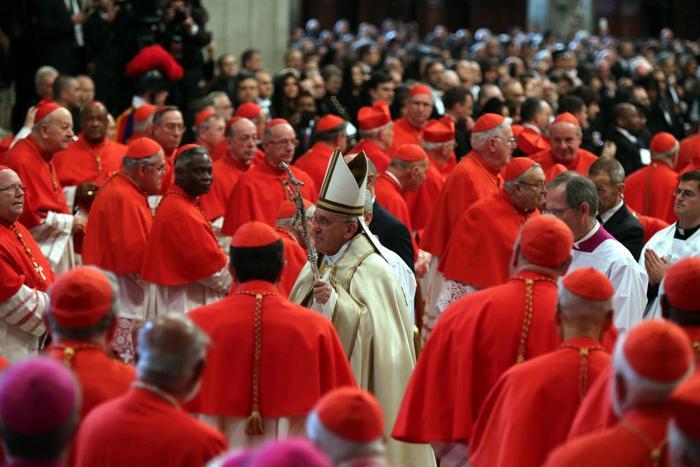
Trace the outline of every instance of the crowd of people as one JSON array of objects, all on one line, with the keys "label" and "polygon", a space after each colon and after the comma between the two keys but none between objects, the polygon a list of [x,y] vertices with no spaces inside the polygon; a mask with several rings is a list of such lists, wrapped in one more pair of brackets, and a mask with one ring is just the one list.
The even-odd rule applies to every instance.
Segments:
[{"label": "crowd of people", "polygon": [[421,38],[414,24],[387,19],[380,27],[364,23],[354,33],[343,19],[327,30],[314,19],[291,31],[283,70],[266,70],[259,51],[219,54],[206,29],[206,10],[195,0],[168,0],[149,41],[113,53],[94,44],[118,40],[135,13],[133,5],[105,0],[83,13],[76,2],[48,2],[35,14],[66,17],[70,23],[36,72],[36,97],[18,105],[28,109],[23,123],[0,146],[0,357],[0,457],[7,465],[130,466],[430,466],[700,465],[700,304],[696,290],[700,282],[700,43],[679,39],[667,28],[656,38],[633,40],[581,31],[565,39],[515,28],[507,33],[435,30]]}]

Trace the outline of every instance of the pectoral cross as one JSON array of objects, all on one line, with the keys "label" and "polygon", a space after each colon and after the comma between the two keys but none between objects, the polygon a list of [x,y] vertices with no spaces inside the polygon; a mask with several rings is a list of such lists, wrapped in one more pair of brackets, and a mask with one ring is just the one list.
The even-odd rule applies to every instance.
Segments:
[{"label": "pectoral cross", "polygon": [[33,261],[33,266],[36,272],[38,273],[42,280],[46,281],[47,279],[47,277],[45,276],[43,267],[39,265],[36,261]]}]

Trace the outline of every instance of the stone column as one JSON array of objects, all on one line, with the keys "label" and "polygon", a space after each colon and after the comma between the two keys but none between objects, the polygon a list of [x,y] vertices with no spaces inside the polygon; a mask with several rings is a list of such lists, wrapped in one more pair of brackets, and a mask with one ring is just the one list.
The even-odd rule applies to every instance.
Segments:
[{"label": "stone column", "polygon": [[274,73],[282,67],[284,53],[286,49],[290,23],[290,16],[291,0],[203,0],[203,4],[209,14],[207,29],[213,33],[213,37],[218,46],[217,51],[217,57],[226,52],[233,53],[239,60],[241,52],[248,48],[254,48],[260,51],[263,58],[264,69]]},{"label": "stone column", "polygon": [[565,39],[570,33],[574,33],[579,30],[586,30],[594,33],[593,0],[528,0],[528,24],[534,23],[540,26],[540,31],[552,30],[559,39]]}]

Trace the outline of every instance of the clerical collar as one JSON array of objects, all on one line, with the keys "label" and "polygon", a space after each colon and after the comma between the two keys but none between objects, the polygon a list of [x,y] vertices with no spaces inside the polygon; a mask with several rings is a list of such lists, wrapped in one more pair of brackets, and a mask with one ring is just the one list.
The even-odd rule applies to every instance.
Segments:
[{"label": "clerical collar", "polygon": [[534,131],[538,134],[542,134],[542,131],[536,126],[530,123],[522,123],[522,127],[524,128],[528,128]]},{"label": "clerical collar", "polygon": [[397,185],[400,191],[401,189],[402,191],[402,186],[400,182],[396,176],[388,170],[383,173],[383,174],[394,181]]},{"label": "clerical collar", "polygon": [[349,247],[352,239],[341,246],[341,248],[335,254],[331,255],[324,255],[323,260],[327,265],[332,266],[337,262],[338,262],[345,252]]},{"label": "clerical collar", "polygon": [[676,227],[674,235],[674,238],[682,240],[686,240],[694,234],[700,229],[700,224],[692,228],[687,229],[683,229],[678,226],[678,223],[676,223]]},{"label": "clerical collar", "polygon": [[630,132],[625,129],[621,127],[617,126],[616,130],[632,143],[634,144],[638,144],[638,140],[636,136],[632,135]]},{"label": "clerical collar", "polygon": [[606,240],[615,238],[602,227],[598,221],[595,221],[594,227],[583,237],[579,241],[574,242],[573,247],[574,250],[591,253],[601,244]]},{"label": "clerical collar", "polygon": [[621,209],[624,204],[623,200],[620,200],[617,205],[616,205],[610,209],[603,213],[599,215],[603,225],[604,224],[615,214],[615,213]]},{"label": "clerical collar", "polygon": [[140,380],[137,380],[132,383],[132,387],[141,389],[151,393],[159,397],[171,405],[176,408],[180,408],[180,404],[178,402],[176,398],[154,385]]}]

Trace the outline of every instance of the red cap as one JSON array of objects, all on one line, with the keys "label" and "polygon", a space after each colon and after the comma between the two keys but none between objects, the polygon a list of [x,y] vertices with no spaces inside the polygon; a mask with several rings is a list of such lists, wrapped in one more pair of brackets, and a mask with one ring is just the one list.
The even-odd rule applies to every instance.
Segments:
[{"label": "red cap", "polygon": [[163,149],[158,143],[151,139],[146,137],[141,137],[133,140],[129,143],[126,153],[124,157],[135,159],[141,159],[151,157]]},{"label": "red cap", "polygon": [[573,244],[573,234],[567,225],[556,217],[548,215],[534,216],[527,221],[521,229],[520,238],[520,249],[522,253],[529,262],[536,265],[552,268],[559,267],[570,257]]},{"label": "red cap", "polygon": [[184,70],[170,54],[160,45],[151,45],[143,48],[126,66],[126,75],[131,78],[142,75],[151,70],[160,70],[169,80],[173,81],[181,79],[184,74]]},{"label": "red cap", "polygon": [[251,221],[241,225],[232,238],[231,247],[238,248],[255,248],[267,246],[281,240],[280,234],[270,226],[262,222],[256,221]]},{"label": "red cap", "polygon": [[432,120],[428,122],[424,129],[422,138],[425,142],[434,143],[445,143],[454,140],[455,134],[454,123],[450,117],[444,117],[438,120]]},{"label": "red cap", "polygon": [[198,127],[208,119],[216,115],[215,109],[211,107],[207,107],[196,114],[194,121],[195,127]]},{"label": "red cap", "polygon": [[659,320],[646,320],[631,328],[625,339],[622,351],[622,356],[638,376],[660,383],[671,383],[676,382],[686,375],[694,361],[694,355],[691,344],[685,332],[677,325],[667,321]]},{"label": "red cap", "polygon": [[153,114],[156,110],[156,106],[152,104],[147,103],[140,106],[135,110],[134,115],[134,122],[140,122],[145,120]]},{"label": "red cap", "polygon": [[314,410],[323,426],[335,434],[351,442],[366,443],[374,441],[382,437],[384,430],[384,421],[381,407],[373,396],[368,392],[359,388],[343,387],[329,392],[320,399]]},{"label": "red cap", "polygon": [[322,117],[317,123],[315,127],[315,133],[334,130],[345,123],[343,119],[335,115],[329,114]]},{"label": "red cap", "polygon": [[233,124],[242,119],[246,117],[237,116],[233,116],[226,121],[225,128],[227,132]]},{"label": "red cap", "polygon": [[615,291],[612,284],[605,274],[592,267],[588,267],[578,269],[570,273],[563,279],[562,283],[567,290],[579,297],[588,300],[601,301],[611,299],[614,295]]},{"label": "red cap", "polygon": [[4,371],[0,380],[0,423],[15,432],[28,436],[46,435],[60,427],[72,417],[78,404],[78,388],[73,376],[65,366],[48,357],[33,357],[15,364]]},{"label": "red cap", "polygon": [[499,126],[505,121],[505,117],[501,115],[493,113],[485,113],[477,119],[472,129],[472,133],[479,133],[491,130]]},{"label": "red cap", "polygon": [[691,312],[700,311],[700,301],[698,301],[697,290],[700,285],[700,258],[693,257],[689,257],[680,260],[671,266],[667,271],[664,277],[663,283],[665,296],[672,306],[682,311],[687,311]]},{"label": "red cap", "polygon": [[700,442],[700,373],[696,373],[675,390],[670,399],[670,407],[675,424],[683,433],[692,438],[697,442]]},{"label": "red cap", "polygon": [[416,84],[410,89],[409,94],[410,96],[414,96],[424,94],[428,95],[432,97],[432,93],[431,89],[427,86],[423,84]]},{"label": "red cap", "polygon": [[0,171],[5,170],[11,170],[10,167],[4,165],[0,165]]},{"label": "red cap", "polygon": [[546,137],[539,134],[532,130],[527,130],[524,128],[517,132],[515,130],[516,125],[512,125],[513,133],[517,140],[517,146],[524,154],[529,156],[541,151],[548,150],[551,146]]},{"label": "red cap", "polygon": [[[296,205],[293,201],[289,200],[285,200],[280,206],[277,215],[276,219],[282,219],[292,217],[296,214],[297,208],[296,210]],[[304,207],[307,208],[311,206],[311,202],[303,198]]]},{"label": "red cap", "polygon": [[108,313],[113,301],[113,291],[109,281],[105,275],[94,267],[82,266],[70,270],[59,276],[50,289],[50,300],[49,313],[59,327],[69,329],[82,329],[97,323]]},{"label": "red cap", "polygon": [[417,162],[422,161],[427,159],[428,157],[425,151],[422,147],[416,144],[408,143],[400,146],[398,148],[392,155],[392,159],[397,159],[406,162]]},{"label": "red cap", "polygon": [[360,130],[372,130],[383,126],[391,121],[391,116],[388,104],[382,100],[376,100],[372,106],[367,106],[360,108],[357,118],[358,118],[358,123]]},{"label": "red cap", "polygon": [[255,103],[251,102],[245,102],[239,106],[236,110],[234,114],[236,116],[252,119],[258,117],[262,112],[262,108]]},{"label": "red cap", "polygon": [[548,172],[547,177],[548,180],[552,180],[561,174],[568,171],[569,169],[565,166],[563,164],[557,163],[552,166]]},{"label": "red cap", "polygon": [[247,465],[253,467],[331,467],[332,465],[329,459],[317,448],[309,441],[302,439],[279,439],[281,440],[272,441],[263,446]]},{"label": "red cap", "polygon": [[679,143],[677,139],[671,134],[667,132],[661,132],[656,134],[655,134],[650,143],[650,151],[653,153],[657,153],[661,154],[670,152],[679,147]]},{"label": "red cap", "polygon": [[505,168],[504,179],[506,182],[515,180],[526,172],[535,165],[537,164],[535,161],[527,157],[518,157],[516,158],[512,158]]},{"label": "red cap", "polygon": [[526,128],[521,125],[516,124],[512,124],[511,127],[513,135],[514,136],[517,138],[520,137],[521,134],[524,130]]},{"label": "red cap", "polygon": [[62,107],[48,98],[40,101],[36,106],[36,113],[34,119],[34,124],[39,122],[52,112]]},{"label": "red cap", "polygon": [[266,125],[267,129],[277,125],[282,124],[288,124],[290,123],[286,120],[282,118],[277,118],[270,120]]},{"label": "red cap", "polygon": [[182,146],[178,148],[174,156],[173,160],[177,160],[182,154],[184,152],[194,148],[199,148],[203,147],[197,144],[188,144]]},{"label": "red cap", "polygon": [[577,127],[580,127],[580,123],[576,116],[568,112],[564,112],[556,116],[557,117],[553,120],[553,124],[556,123],[562,123],[562,122],[571,124]]}]

